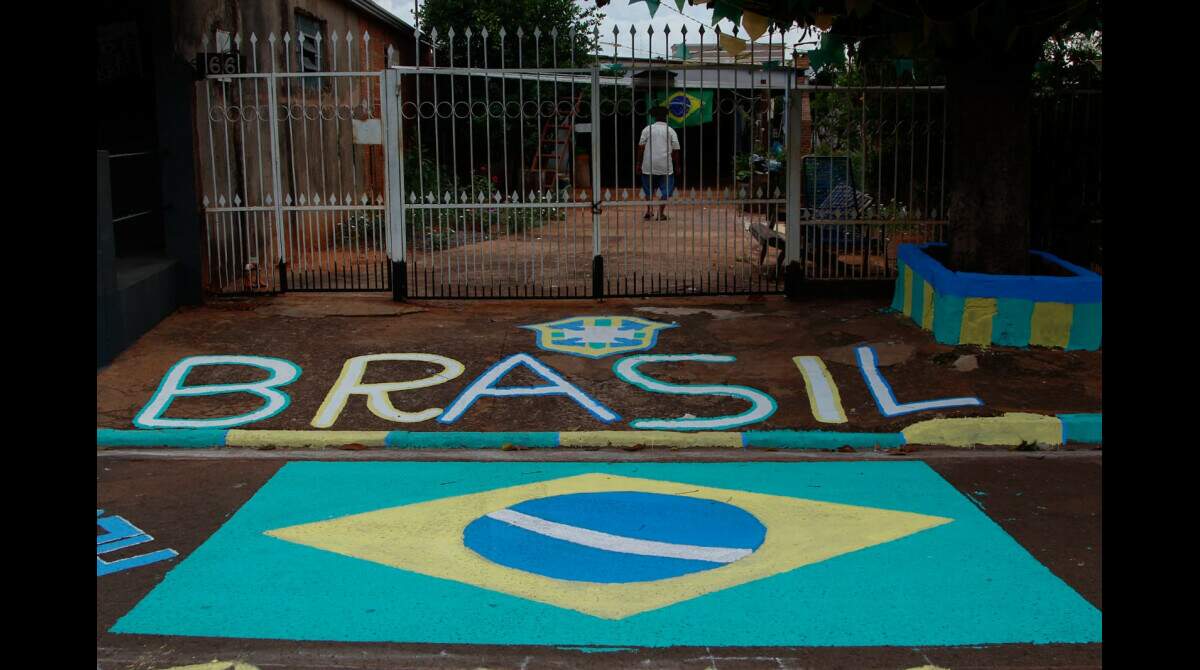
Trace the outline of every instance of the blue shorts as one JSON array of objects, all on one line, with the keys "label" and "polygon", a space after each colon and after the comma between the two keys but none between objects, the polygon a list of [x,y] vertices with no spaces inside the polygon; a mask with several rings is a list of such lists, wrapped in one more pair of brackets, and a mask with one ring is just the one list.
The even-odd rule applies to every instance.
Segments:
[{"label": "blue shorts", "polygon": [[642,188],[644,193],[647,198],[652,198],[653,191],[659,191],[664,199],[669,198],[673,192],[674,186],[674,180],[673,175],[648,175],[643,173],[641,176]]}]

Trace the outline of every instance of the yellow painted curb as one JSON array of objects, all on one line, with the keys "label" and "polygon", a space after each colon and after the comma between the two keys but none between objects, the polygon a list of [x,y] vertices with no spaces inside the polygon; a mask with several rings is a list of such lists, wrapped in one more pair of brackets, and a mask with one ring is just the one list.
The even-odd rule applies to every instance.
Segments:
[{"label": "yellow painted curb", "polygon": [[911,444],[964,447],[978,445],[1016,446],[1023,442],[1045,445],[1058,445],[1062,443],[1062,423],[1057,417],[1026,413],[1007,413],[999,417],[974,417],[933,419],[916,423],[902,430],[906,443]]},{"label": "yellow painted curb", "polygon": [[349,444],[359,444],[369,447],[384,447],[389,431],[322,431],[300,430],[248,430],[230,429],[226,439],[226,445],[230,447],[260,448],[265,447],[298,448],[314,448],[337,447]]},{"label": "yellow painted curb", "polygon": [[692,432],[668,431],[574,431],[560,433],[559,440],[560,447],[631,447],[635,446],[656,447],[734,448],[743,448],[742,433],[707,431]]}]

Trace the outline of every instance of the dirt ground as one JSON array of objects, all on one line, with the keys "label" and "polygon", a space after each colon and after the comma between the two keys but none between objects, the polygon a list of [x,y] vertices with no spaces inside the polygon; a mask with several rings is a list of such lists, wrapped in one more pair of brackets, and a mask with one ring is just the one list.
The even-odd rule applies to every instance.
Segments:
[{"label": "dirt ground", "polygon": [[[286,389],[293,398],[290,408],[252,428],[306,429],[347,357],[384,352],[430,352],[457,359],[467,367],[462,377],[424,390],[391,394],[398,410],[446,407],[469,381],[500,359],[518,352],[529,352],[622,416],[622,421],[604,426],[574,402],[554,397],[483,399],[451,427],[434,421],[400,426],[412,430],[571,430],[626,429],[632,418],[669,418],[737,413],[745,409],[744,401],[716,396],[685,397],[644,392],[618,379],[611,369],[618,356],[592,360],[537,349],[534,333],[519,327],[579,315],[630,315],[679,325],[661,332],[654,354],[733,354],[737,362],[727,364],[680,363],[648,365],[645,371],[667,382],[735,384],[761,389],[776,399],[779,411],[753,429],[834,429],[853,431],[896,431],[917,420],[946,416],[996,415],[1010,410],[1043,413],[1100,412],[1102,352],[940,346],[908,319],[886,311],[885,299],[814,298],[796,302],[773,297],[519,301],[415,301],[397,304],[381,294],[294,295],[226,300],[183,310],[167,318],[97,375],[97,426],[132,429],[131,420],[152,395],[167,370],[182,357],[203,354],[249,354],[282,357],[300,365],[304,374]],[[877,350],[882,371],[901,403],[953,396],[977,396],[984,406],[886,419],[879,413],[855,363],[853,347],[868,342]],[[815,423],[793,356],[821,355],[837,384],[850,423],[834,426]],[[258,407],[258,399],[232,395],[178,399],[166,416],[225,416]],[[334,429],[389,430],[399,426],[370,414],[363,402],[349,402]],[[370,366],[365,382],[425,377],[418,363],[385,363]],[[196,370],[188,382],[246,381],[245,372],[231,366]],[[536,382],[519,369],[504,380],[504,386]],[[961,356],[975,356],[977,369],[962,372],[954,366]]]},{"label": "dirt ground", "polygon": [[[784,288],[776,264],[783,250],[774,246],[765,247],[750,233],[750,225],[777,222],[783,205],[775,201],[722,205],[729,197],[715,192],[682,194],[668,201],[665,220],[646,219],[640,193],[618,192],[603,204],[599,222],[601,251],[605,264],[606,294],[614,295],[780,292]],[[519,209],[518,220],[505,222],[496,209],[471,223],[442,224],[427,210],[409,213],[417,218],[409,231],[408,288],[413,297],[504,296],[587,296],[591,294],[594,247],[594,226],[590,206],[562,208],[560,218],[543,209]],[[290,289],[382,290],[390,286],[382,220],[376,217],[360,239],[337,238],[338,233],[310,217],[294,221],[295,234],[287,239]],[[867,243],[855,236],[856,226],[829,226],[819,233],[805,229],[806,264],[811,276],[883,278],[894,276],[898,243],[940,240],[940,226],[918,223],[891,227],[886,242]],[[221,276],[223,293],[258,293],[274,290],[274,268],[259,268],[240,277]],[[775,231],[786,235],[786,224],[778,222]]]},{"label": "dirt ground", "polygon": [[[183,638],[107,633],[108,629],[165,576],[166,572],[205,541],[281,467],[284,458],[165,459],[104,455],[97,460],[98,506],[119,513],[155,537],[155,547],[172,547],[181,557],[106,576],[97,580],[98,666],[104,670],[124,668],[147,670],[214,660],[241,660],[263,668],[376,668],[380,669],[471,668],[642,668],[694,670],[834,668],[899,670],[934,665],[941,668],[1101,668],[1101,645],[995,645],[970,647],[764,648],[708,648],[630,649],[604,652],[547,647],[507,647],[427,644],[357,644],[211,638]],[[1095,606],[1101,608],[1101,458],[1099,454],[1028,454],[1006,453],[967,458],[965,454],[926,459],[927,464],[975,503],[1037,559]],[[920,626],[921,621],[897,621],[896,626]],[[522,458],[513,453],[499,458]]]}]

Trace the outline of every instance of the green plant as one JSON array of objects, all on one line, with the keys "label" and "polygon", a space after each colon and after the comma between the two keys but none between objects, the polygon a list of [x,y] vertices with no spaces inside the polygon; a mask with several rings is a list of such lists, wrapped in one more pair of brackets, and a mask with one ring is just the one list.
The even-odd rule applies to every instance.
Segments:
[{"label": "green plant", "polygon": [[740,182],[749,180],[752,173],[749,153],[742,153],[734,156],[733,161],[733,170],[736,181]]}]

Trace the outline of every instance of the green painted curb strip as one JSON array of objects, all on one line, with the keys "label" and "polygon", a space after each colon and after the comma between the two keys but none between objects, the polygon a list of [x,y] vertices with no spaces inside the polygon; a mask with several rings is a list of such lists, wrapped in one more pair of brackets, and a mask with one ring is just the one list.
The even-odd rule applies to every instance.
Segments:
[{"label": "green painted curb strip", "polygon": [[1057,415],[1063,426],[1063,443],[1102,444],[1102,414],[1096,413],[1094,414],[1063,414]]},{"label": "green painted curb strip", "polygon": [[129,430],[97,428],[97,447],[161,447],[184,448],[203,448],[226,447],[228,429],[141,429]]},{"label": "green painted curb strip", "polygon": [[892,310],[899,313],[903,314],[903,306],[904,294],[907,289],[904,282],[906,264],[899,262],[897,264],[897,275],[891,307]]},{"label": "green painted curb strip", "polygon": [[[385,449],[495,449],[507,447],[532,448],[579,448],[579,444],[562,447],[561,435],[589,434],[590,431],[549,432],[545,431],[444,432],[388,431],[384,441]],[[860,449],[901,447],[906,443],[903,433],[869,433],[809,430],[771,430],[719,433],[723,435],[740,435],[743,449],[834,449],[847,446]],[[228,429],[123,429],[97,428],[97,446],[101,448],[227,448]],[[1063,443],[1101,444],[1102,414],[1063,414],[1057,416],[1062,425]],[[704,435],[686,433],[694,443],[684,445],[705,448],[728,448],[728,440],[716,445],[706,441]],[[298,435],[319,434],[327,431],[291,431]],[[254,433],[243,429],[242,433]],[[664,433],[674,431],[650,431]]]}]

